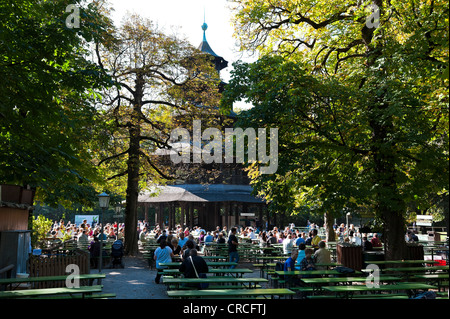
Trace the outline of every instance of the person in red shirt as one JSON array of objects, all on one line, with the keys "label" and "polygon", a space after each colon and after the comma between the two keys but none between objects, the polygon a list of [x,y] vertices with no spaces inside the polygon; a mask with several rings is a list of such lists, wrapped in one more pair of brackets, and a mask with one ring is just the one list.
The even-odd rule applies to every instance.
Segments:
[{"label": "person in red shirt", "polygon": [[371,240],[372,247],[382,247],[382,244],[378,237],[378,234],[376,233],[374,233],[373,238]]}]

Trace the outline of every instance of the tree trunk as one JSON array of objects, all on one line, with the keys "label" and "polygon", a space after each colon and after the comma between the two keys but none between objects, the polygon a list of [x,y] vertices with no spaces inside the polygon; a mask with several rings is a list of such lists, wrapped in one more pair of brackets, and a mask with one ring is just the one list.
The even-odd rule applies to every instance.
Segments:
[{"label": "tree trunk", "polygon": [[139,181],[139,129],[134,128],[130,130],[130,141],[129,158],[127,163],[128,169],[126,196],[125,223],[125,254],[134,256],[137,255],[138,251],[137,221],[137,208],[139,189],[138,183]]},{"label": "tree trunk", "polygon": [[140,115],[142,103],[144,81],[142,77],[138,76],[136,80],[134,100],[133,111],[131,116],[132,124],[129,129],[130,142],[128,154],[127,169],[128,174],[127,177],[126,203],[125,232],[125,254],[135,256],[138,254],[137,214],[138,199],[139,191],[140,152],[141,128],[141,120]]},{"label": "tree trunk", "polygon": [[329,242],[334,242],[336,238],[336,235],[333,226],[333,217],[331,213],[327,212],[324,215],[324,226],[326,230],[326,241]]}]

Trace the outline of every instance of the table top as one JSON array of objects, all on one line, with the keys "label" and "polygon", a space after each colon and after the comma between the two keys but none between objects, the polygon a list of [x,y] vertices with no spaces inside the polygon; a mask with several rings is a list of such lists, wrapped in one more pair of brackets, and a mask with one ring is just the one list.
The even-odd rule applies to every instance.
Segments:
[{"label": "table top", "polygon": [[[274,272],[278,275],[284,276],[299,275],[344,275],[336,270],[316,270],[304,271],[296,270],[294,271],[276,271]],[[355,274],[360,272],[355,271]]]},{"label": "table top", "polygon": [[276,295],[293,295],[297,294],[293,291],[285,288],[273,288],[271,289],[215,289],[193,290],[183,290],[181,291],[177,290],[169,291],[167,292],[169,297],[201,297],[228,296],[253,296]]},{"label": "table top", "polygon": [[204,282],[211,283],[249,283],[247,282],[258,283],[267,282],[270,280],[263,278],[258,278],[254,277],[246,278],[237,278],[229,276],[225,277],[212,276],[205,278],[167,278],[162,281],[166,284],[179,283],[206,283]]},{"label": "table top", "polygon": [[[240,274],[247,273],[253,273],[253,270],[246,268],[232,268],[218,269],[212,268],[214,269],[209,269],[208,273],[214,274],[215,273],[242,273]],[[163,273],[172,274],[182,273],[178,270],[180,269],[165,269],[164,268]]]},{"label": "table top", "polygon": [[389,268],[385,268],[384,271],[392,271],[403,272],[422,271],[428,271],[445,270],[449,270],[449,266],[448,265],[446,266],[441,266],[421,267],[407,267]]},{"label": "table top", "polygon": [[[210,261],[206,261],[206,264],[210,267],[232,266],[237,266],[238,264],[239,263],[233,262],[222,262]],[[166,263],[159,263],[160,266],[174,267],[178,267],[183,263],[179,262],[168,262]]]},{"label": "table top", "polygon": [[[318,284],[331,283],[352,282],[365,282],[368,278],[363,276],[361,277],[337,277],[315,278],[303,278],[301,279],[304,283],[309,284]],[[379,277],[380,281],[399,281],[403,280],[399,277],[391,276],[381,276]]]},{"label": "table top", "polygon": [[438,289],[438,287],[431,285],[420,283],[403,282],[405,283],[392,284],[386,285],[380,285],[376,288],[375,286],[370,288],[365,285],[340,286],[326,286],[322,289],[332,292],[345,292],[368,291],[372,291],[403,290],[407,290],[412,289],[410,290],[423,289]]},{"label": "table top", "polygon": [[[62,275],[60,276],[44,276],[38,277],[16,278],[6,278],[0,279],[0,284],[24,283],[31,282],[54,281],[66,280],[68,277],[68,275]],[[70,279],[101,279],[106,278],[105,274],[98,273],[100,274],[81,274],[77,276],[73,275]]]},{"label": "table top", "polygon": [[429,260],[384,260],[382,261],[366,261],[366,263],[377,264],[381,265],[392,264],[423,264],[425,263],[430,264],[434,264],[438,263],[437,261]]},{"label": "table top", "polygon": [[447,273],[440,273],[436,274],[417,274],[412,276],[412,278],[429,279],[449,279],[449,274]]},{"label": "table top", "polygon": [[102,291],[103,286],[99,285],[94,286],[90,286],[75,288],[69,288],[65,287],[55,288],[31,289],[18,290],[10,291],[0,291],[0,298],[13,298],[32,297],[36,297],[45,295],[66,294],[82,293],[83,294],[87,293],[100,292]]}]

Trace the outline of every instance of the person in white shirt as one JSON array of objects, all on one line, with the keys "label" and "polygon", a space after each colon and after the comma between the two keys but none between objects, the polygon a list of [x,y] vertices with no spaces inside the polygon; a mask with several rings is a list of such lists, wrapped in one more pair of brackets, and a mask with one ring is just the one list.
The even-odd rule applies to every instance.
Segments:
[{"label": "person in white shirt", "polygon": [[293,248],[293,244],[292,235],[290,234],[288,234],[286,238],[283,241],[283,253],[286,254],[291,254]]},{"label": "person in white shirt", "polygon": [[253,239],[257,239],[257,236],[254,231],[253,228],[250,228],[250,232],[248,236],[249,238],[253,240]]}]

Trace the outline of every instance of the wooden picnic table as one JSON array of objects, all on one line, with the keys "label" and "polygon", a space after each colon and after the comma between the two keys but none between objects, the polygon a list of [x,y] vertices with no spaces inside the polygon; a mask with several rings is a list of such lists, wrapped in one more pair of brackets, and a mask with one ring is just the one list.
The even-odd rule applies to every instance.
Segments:
[{"label": "wooden picnic table", "polygon": [[[269,280],[262,278],[256,278],[252,277],[248,278],[237,278],[229,276],[210,276],[206,278],[167,278],[162,281],[165,283],[169,291],[170,289],[170,285],[175,285],[175,289],[179,289],[180,285],[185,284],[198,284],[202,283],[219,284],[223,285],[226,284],[238,285],[241,286],[248,283],[248,287],[244,288],[252,288],[252,283],[255,290],[258,283],[265,283]],[[227,288],[227,286],[223,286],[223,288]]]},{"label": "wooden picnic table", "polygon": [[[275,273],[279,276],[285,276],[302,275],[306,275],[310,276],[311,275],[321,276],[326,275],[347,275],[349,274],[342,273],[336,270],[312,270],[308,271],[296,270],[294,271],[275,271]],[[355,273],[351,273],[354,275],[359,275],[363,273],[359,271],[357,271],[353,272]]]},{"label": "wooden picnic table", "polygon": [[[219,267],[227,267],[236,266],[239,264],[235,262],[222,262],[206,261],[206,263],[208,266],[209,267],[214,267],[212,268]],[[163,267],[176,268],[181,267],[179,266],[183,263],[179,262],[169,262],[167,263],[159,263],[159,265]]]},{"label": "wooden picnic table", "polygon": [[391,265],[404,264],[434,264],[438,263],[437,261],[429,260],[387,260],[377,261],[373,260],[375,261],[367,261],[365,262],[369,264],[382,265]]},{"label": "wooden picnic table", "polygon": [[[447,273],[437,273],[433,274],[418,274],[410,276],[411,281],[412,280],[416,280],[425,281],[430,284],[439,286],[438,287],[438,291],[441,291],[441,287],[449,287],[449,274]],[[443,282],[446,282],[446,285],[443,285]]]},{"label": "wooden picnic table", "polygon": [[[13,284],[29,283],[40,282],[48,282],[65,281],[68,277],[68,275],[64,275],[60,276],[44,276],[38,277],[16,278],[10,278],[0,279],[0,286],[10,285],[11,289]],[[72,279],[87,280],[89,281],[89,285],[92,285],[94,280],[100,280],[106,278],[106,274],[99,273],[97,274],[81,274],[76,276],[74,275],[71,277]]]},{"label": "wooden picnic table", "polygon": [[226,256],[201,256],[203,259],[208,260],[226,260],[229,258]]},{"label": "wooden picnic table", "polygon": [[[306,278],[301,278],[301,282],[302,281],[307,284],[322,285],[330,283],[343,283],[364,282],[367,280],[367,277],[361,276],[359,277],[334,277]],[[392,281],[400,281],[401,279],[400,277],[384,275],[380,275],[382,276],[379,276],[379,280],[383,282]]]},{"label": "wooden picnic table", "polygon": [[448,264],[447,266],[440,266],[420,267],[401,267],[385,268],[384,271],[387,272],[401,272],[405,273],[418,272],[435,272],[440,270],[447,271],[448,273],[449,268]]},{"label": "wooden picnic table", "polygon": [[[227,268],[212,268],[214,269],[209,269],[208,273],[211,274],[217,275],[222,274],[227,274],[231,276],[240,277],[242,277],[243,274],[248,273],[253,273],[253,270],[246,268],[233,268],[235,269]],[[183,274],[178,270],[180,269],[163,269],[163,273],[164,275],[168,275],[179,276]]]},{"label": "wooden picnic table", "polygon": [[55,288],[31,289],[18,290],[10,291],[0,291],[0,298],[25,298],[32,297],[36,298],[40,297],[53,295],[57,296],[64,295],[70,295],[72,296],[81,294],[81,297],[84,298],[96,292],[101,292],[103,287],[104,286],[98,285],[93,286],[84,286],[77,288],[69,288],[65,287]]},{"label": "wooden picnic table", "polygon": [[324,286],[323,290],[328,292],[335,293],[336,297],[342,297],[347,299],[352,297],[354,293],[359,292],[372,292],[370,293],[385,291],[406,291],[410,297],[412,295],[418,290],[438,289],[436,286],[421,283],[407,282],[392,284],[375,286],[373,287],[368,287],[365,285],[336,286]]},{"label": "wooden picnic table", "polygon": [[[330,284],[334,284],[351,285],[354,283],[366,282],[368,278],[363,276],[358,277],[331,277],[309,278],[301,278],[300,280],[309,286],[313,287],[313,293],[322,290],[323,286]],[[402,281],[400,277],[393,276],[381,275],[379,277],[379,281],[382,282],[396,281],[398,282]]]},{"label": "wooden picnic table", "polygon": [[282,296],[287,297],[291,297],[296,294],[294,291],[288,289],[282,288],[273,288],[271,289],[227,289],[185,290],[175,290],[167,292],[168,296],[172,298],[221,298],[225,297],[231,299],[234,297],[265,297],[270,296],[272,299],[276,296],[280,297]]}]

